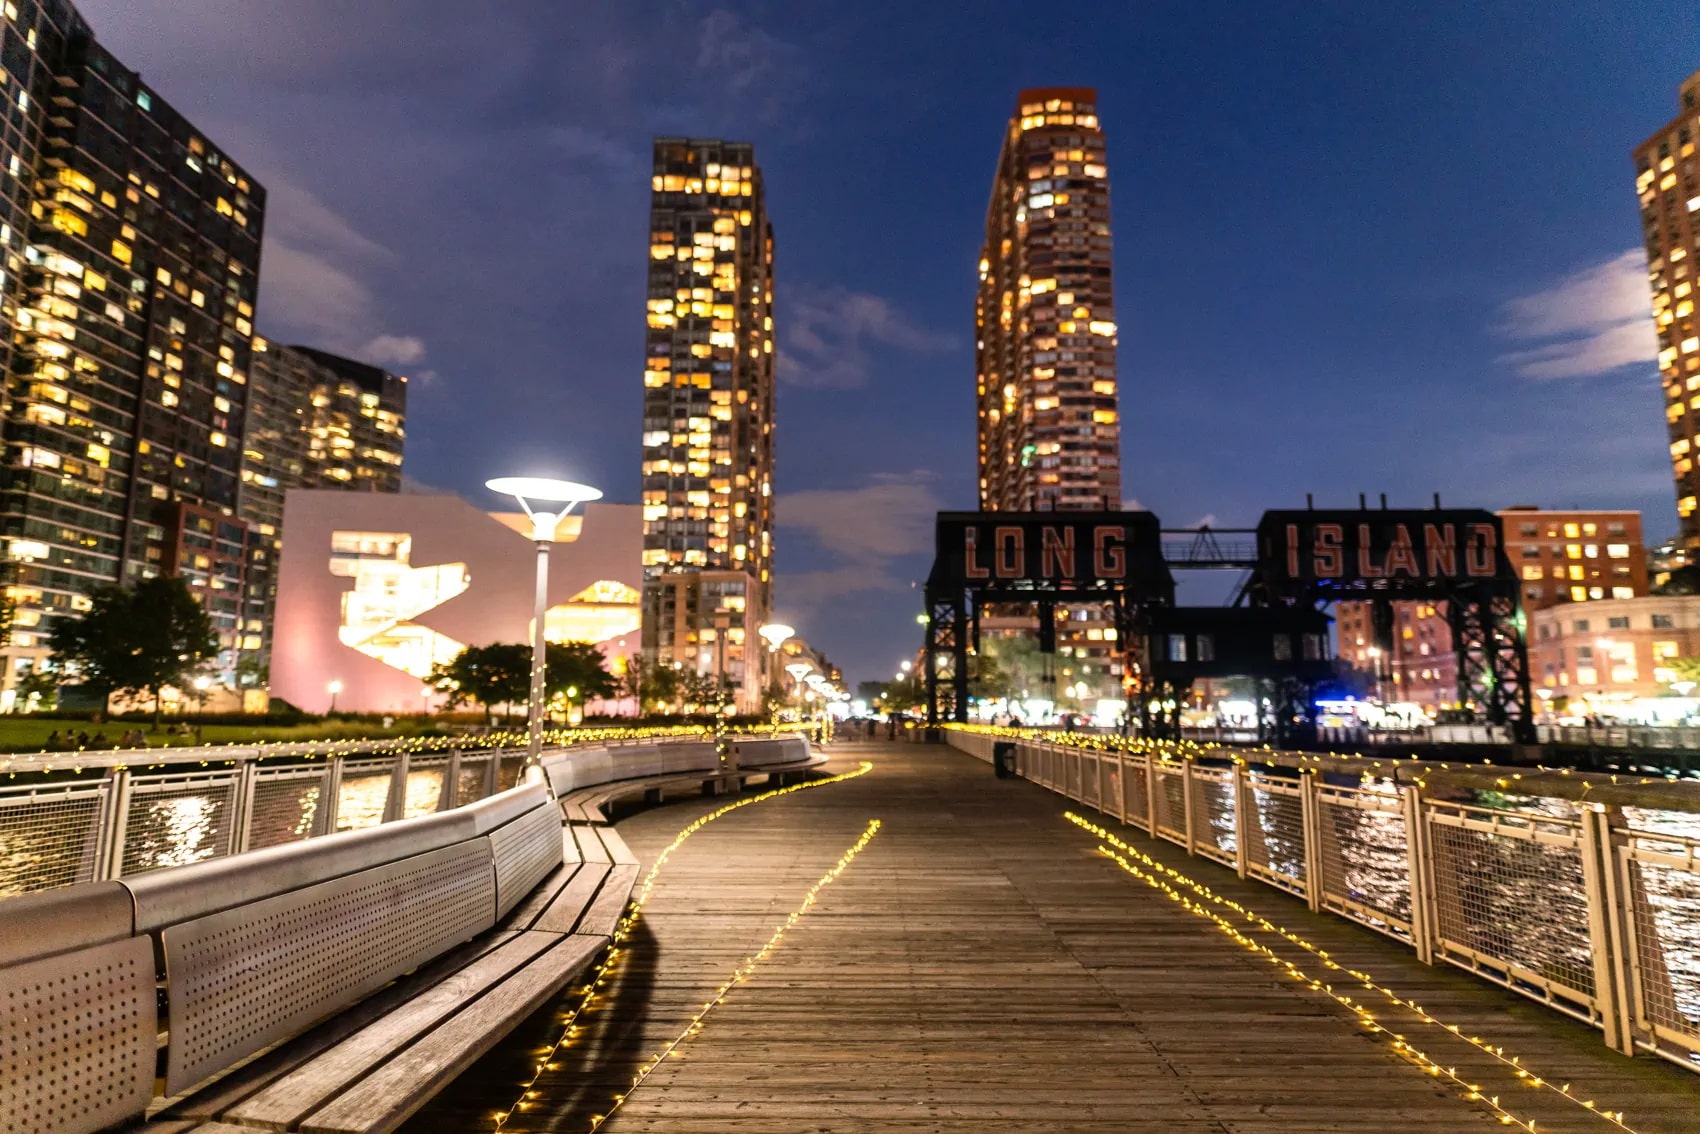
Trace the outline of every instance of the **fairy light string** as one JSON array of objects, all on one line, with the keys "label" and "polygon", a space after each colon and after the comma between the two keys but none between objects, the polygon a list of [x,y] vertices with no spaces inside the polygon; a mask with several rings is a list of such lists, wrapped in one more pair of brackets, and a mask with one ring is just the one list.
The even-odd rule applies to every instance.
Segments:
[{"label": "fairy light string", "polygon": [[713,1009],[723,1003],[734,988],[747,980],[755,970],[779,945],[785,935],[815,904],[821,891],[838,878],[881,829],[881,819],[870,821],[856,842],[843,853],[836,863],[811,886],[800,903],[775,930],[765,944],[735,969],[708,1000],[694,1013],[686,1027],[657,1053],[640,1066],[628,1088],[615,1096],[607,1113],[592,1116],[590,1130],[594,1132],[607,1122],[637,1088],[641,1086],[663,1061],[674,1054],[685,1041],[702,1030],[705,1019]]},{"label": "fairy light string", "polygon": [[651,896],[660,873],[670,857],[685,841],[708,824],[738,809],[796,792],[810,790],[844,782],[866,774],[874,768],[873,762],[863,761],[852,770],[767,791],[734,801],[696,818],[677,833],[669,845],[660,852],[640,883],[585,985],[578,990],[579,999],[566,1015],[560,1034],[550,1046],[542,1050],[529,1078],[513,1104],[494,1115],[494,1130],[501,1131],[516,1112],[528,1110],[539,1093],[537,1084],[545,1072],[560,1069],[554,1062],[584,1030],[578,1021],[609,981],[626,942],[635,930],[643,908]]},{"label": "fairy light string", "polygon": [[[1233,939],[1349,1009],[1372,1031],[1390,1036],[1400,1055],[1465,1089],[1466,1099],[1486,1102],[1502,1115],[1509,1114],[1498,1106],[1498,1096],[1486,1097],[1481,1086],[1467,1083],[1450,1067],[1444,1067],[1409,1044],[1405,1037],[1380,1025],[1361,1003],[1335,992],[1331,985],[1304,975],[1295,965],[1240,930],[1222,916],[1180,893],[1164,879],[1180,883],[1202,898],[1236,913],[1258,928],[1277,935],[1312,954],[1328,971],[1343,973],[1396,1006],[1410,1012],[1423,1022],[1467,1043],[1513,1072],[1525,1086],[1549,1090],[1611,1125],[1633,1134],[1633,1128],[1626,1124],[1623,1111],[1601,1109],[1594,1100],[1584,1100],[1572,1092],[1568,1083],[1557,1084],[1523,1066],[1519,1055],[1506,1056],[1504,1047],[1465,1033],[1457,1024],[1448,1024],[1366,972],[1341,965],[1325,951],[1252,910],[1129,845],[1108,830],[1069,810],[1064,817],[1102,841],[1098,849],[1128,872],[1160,890],[1192,912],[1215,923]],[[1509,1124],[1533,1131],[1534,1121],[1512,1118]],[[1147,869],[1133,865],[1135,859]]]}]

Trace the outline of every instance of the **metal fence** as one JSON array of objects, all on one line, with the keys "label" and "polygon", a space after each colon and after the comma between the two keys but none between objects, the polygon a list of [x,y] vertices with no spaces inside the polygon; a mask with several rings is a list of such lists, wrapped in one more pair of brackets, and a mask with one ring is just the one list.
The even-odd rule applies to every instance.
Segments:
[{"label": "metal fence", "polygon": [[58,781],[40,773],[0,785],[0,896],[93,880],[110,879],[445,810],[480,799],[513,785],[524,754],[517,752],[441,753],[420,757],[404,752],[364,758],[331,755],[315,758],[223,755],[224,767],[160,771],[113,767]]},{"label": "metal fence", "polygon": [[1436,771],[1403,762],[1333,759],[1293,753],[1163,749],[1119,751],[1098,737],[1063,741],[958,727],[945,731],[948,743],[989,761],[996,741],[1015,741],[1017,773],[1158,837],[1306,900],[1312,910],[1332,912],[1413,947],[1423,961],[1451,963],[1600,1028],[1611,1046],[1626,1053],[1649,1050],[1700,1072],[1700,795],[1693,784],[1656,781],[1627,789],[1608,778],[1539,773]]}]

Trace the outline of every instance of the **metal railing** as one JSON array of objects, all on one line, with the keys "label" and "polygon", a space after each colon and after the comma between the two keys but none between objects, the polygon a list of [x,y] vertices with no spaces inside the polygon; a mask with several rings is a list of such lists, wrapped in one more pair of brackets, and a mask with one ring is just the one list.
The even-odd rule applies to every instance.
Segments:
[{"label": "metal railing", "polygon": [[[84,882],[112,879],[453,809],[514,787],[524,760],[524,747],[478,746],[476,741],[416,740],[46,753],[0,758],[0,897]],[[586,729],[552,735],[555,746],[592,743],[614,747],[669,736],[705,735],[698,729]]]},{"label": "metal railing", "polygon": [[1700,786],[1690,782],[1586,775],[1557,771],[1474,770],[1408,761],[1144,744],[1090,736],[1057,738],[957,725],[944,732],[948,744],[990,761],[998,741],[1015,742],[1017,773],[1163,840],[1304,899],[1313,911],[1328,911],[1410,945],[1425,962],[1445,961],[1598,1027],[1612,1047],[1627,1054],[1648,1050],[1700,1072]]}]

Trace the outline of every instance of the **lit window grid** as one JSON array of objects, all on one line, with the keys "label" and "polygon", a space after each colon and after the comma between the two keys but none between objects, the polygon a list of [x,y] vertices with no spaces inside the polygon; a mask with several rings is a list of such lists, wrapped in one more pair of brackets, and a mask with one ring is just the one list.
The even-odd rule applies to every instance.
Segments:
[{"label": "lit window grid", "polygon": [[[1695,142],[1700,133],[1700,117],[1689,108],[1635,150],[1634,156],[1644,232],[1661,380],[1665,392],[1673,474],[1683,543],[1689,547],[1700,546],[1700,513],[1695,509],[1700,492],[1700,473],[1694,468],[1695,448],[1700,445],[1700,335],[1693,316],[1697,281],[1693,257],[1700,249],[1700,183],[1695,174]],[[1700,87],[1699,74],[1683,85],[1685,99]]]},{"label": "lit window grid", "polygon": [[[977,384],[981,494],[984,509],[1118,508],[1120,499],[1119,428],[1115,391],[1114,312],[1109,270],[1108,185],[1101,131],[1028,126],[1012,121],[1000,158],[977,297]],[[1086,374],[1058,375],[1063,353],[1086,356],[1066,362],[1085,368]],[[1067,200],[1058,204],[1056,183],[1062,179]]]}]

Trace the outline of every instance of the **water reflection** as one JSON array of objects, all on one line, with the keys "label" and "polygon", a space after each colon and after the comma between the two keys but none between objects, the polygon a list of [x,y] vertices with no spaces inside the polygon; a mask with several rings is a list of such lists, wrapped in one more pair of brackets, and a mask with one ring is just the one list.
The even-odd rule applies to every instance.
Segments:
[{"label": "water reflection", "polygon": [[229,798],[232,787],[222,786],[214,789],[159,797],[139,796],[133,800],[125,830],[122,873],[126,875],[199,861],[229,852]]}]

